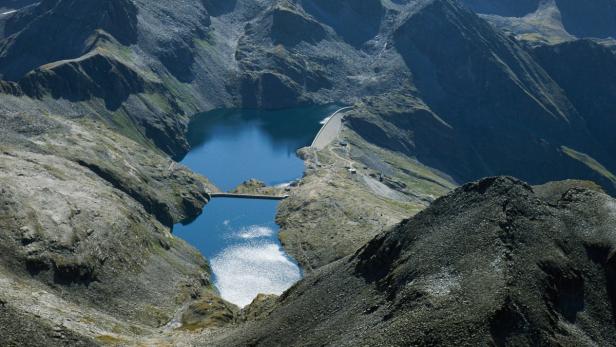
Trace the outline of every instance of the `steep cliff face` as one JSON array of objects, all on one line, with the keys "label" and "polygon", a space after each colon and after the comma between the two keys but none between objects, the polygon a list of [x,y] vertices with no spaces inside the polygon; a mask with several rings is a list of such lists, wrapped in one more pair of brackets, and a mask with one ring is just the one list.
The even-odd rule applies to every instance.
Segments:
[{"label": "steep cliff face", "polygon": [[35,98],[41,98],[49,93],[54,99],[62,98],[74,102],[85,101],[97,98],[104,100],[109,110],[117,110],[130,95],[144,93],[147,88],[153,88],[136,72],[127,66],[116,60],[95,52],[75,60],[66,60],[46,65],[28,74],[18,82],[22,90],[29,96]]},{"label": "steep cliff face", "polygon": [[[415,83],[422,98],[443,120],[468,140],[469,144],[482,160],[463,160],[477,164],[466,173],[458,171],[451,172],[462,181],[468,180],[473,172],[483,176],[499,172],[518,174],[518,169],[527,165],[534,165],[532,156],[523,156],[514,160],[505,153],[532,153],[545,128],[549,127],[556,137],[565,130],[567,117],[573,118],[571,122],[579,123],[569,104],[559,93],[558,88],[524,50],[515,43],[502,36],[474,14],[451,1],[435,1],[416,12],[399,27],[394,36],[396,46],[412,71]],[[516,160],[529,160],[526,165]],[[545,150],[540,156],[544,157],[548,155]]]},{"label": "steep cliff face", "polygon": [[616,225],[614,210],[616,201],[602,193],[573,187],[570,183],[561,183],[547,187],[532,187],[511,178],[491,178],[464,186],[436,202],[426,210],[390,231],[383,233],[353,255],[313,273],[280,298],[278,307],[264,320],[245,327],[217,343],[221,345],[250,345],[259,346],[280,345],[393,346],[453,344],[467,346],[486,345],[584,345],[591,342],[609,346],[616,342],[614,314],[614,252],[616,242],[611,231]]}]

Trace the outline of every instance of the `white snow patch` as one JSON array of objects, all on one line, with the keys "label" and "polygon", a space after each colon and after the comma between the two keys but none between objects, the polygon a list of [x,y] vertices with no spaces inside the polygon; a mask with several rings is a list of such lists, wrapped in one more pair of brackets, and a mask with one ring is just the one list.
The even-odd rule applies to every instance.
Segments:
[{"label": "white snow patch", "polygon": [[228,248],[212,259],[211,263],[213,272],[216,277],[215,285],[224,299],[241,307],[248,305],[259,294],[272,294],[279,295],[299,280],[301,276],[299,267],[288,259],[279,246],[270,242],[259,242],[246,245],[235,246]]},{"label": "white snow patch", "polygon": [[11,14],[17,12],[17,10],[10,10],[12,11],[7,11],[0,14],[1,15],[6,15]]}]

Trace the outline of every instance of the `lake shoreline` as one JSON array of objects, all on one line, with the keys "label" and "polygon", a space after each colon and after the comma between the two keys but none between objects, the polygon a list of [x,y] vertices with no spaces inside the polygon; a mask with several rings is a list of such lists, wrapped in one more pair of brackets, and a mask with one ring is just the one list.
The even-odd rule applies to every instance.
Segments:
[{"label": "lake shoreline", "polygon": [[[320,129],[322,120],[336,111],[339,107],[330,105],[272,111],[252,110],[216,110],[196,117],[187,135],[193,149],[182,159],[182,164],[207,177],[222,191],[214,194],[223,194],[212,199],[201,215],[189,224],[176,226],[174,234],[197,248],[210,263],[214,283],[222,298],[241,307],[248,305],[259,294],[274,294],[279,295],[303,277],[303,271],[296,260],[286,252],[279,237],[280,227],[276,222],[278,216],[280,201],[266,200],[230,199],[227,195],[247,180],[254,179],[262,180],[267,187],[286,185],[302,178],[305,173],[305,163],[296,153],[299,149],[309,146]],[[273,189],[284,192],[286,188]]]}]

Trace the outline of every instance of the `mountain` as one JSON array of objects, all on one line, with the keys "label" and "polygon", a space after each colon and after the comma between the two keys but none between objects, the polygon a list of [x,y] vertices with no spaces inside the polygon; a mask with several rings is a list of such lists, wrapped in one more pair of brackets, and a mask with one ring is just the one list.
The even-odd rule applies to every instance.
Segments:
[{"label": "mountain", "polygon": [[[599,190],[616,194],[614,87],[616,68],[612,0],[595,1],[317,0],[47,0],[0,2],[0,320],[25,329],[1,335],[0,342],[10,345],[29,337],[46,345],[158,343],[208,345],[351,345],[365,340],[368,345],[438,344],[453,341],[463,344],[613,344],[613,242],[606,230],[613,227],[613,200]],[[209,181],[177,163],[189,150],[186,133],[194,114],[220,108],[279,108],[332,103],[352,105],[345,115],[339,141],[322,150],[301,149],[307,172],[281,205],[277,217],[282,245],[301,265],[308,277],[280,298],[261,296],[244,311],[223,301],[212,286],[208,262],[190,246],[172,235],[173,225],[197,218],[215,188]],[[535,188],[511,178],[494,178],[467,185],[486,176],[517,176]],[[577,182],[542,184],[571,178],[595,181],[598,185]]]},{"label": "mountain", "polygon": [[309,345],[362,346],[495,345],[613,345],[616,338],[614,310],[616,278],[613,231],[616,201],[603,193],[575,187],[576,183],[562,182],[534,188],[512,178],[488,178],[465,185],[435,202],[427,209],[392,230],[378,236],[354,254],[314,272],[282,296],[277,307],[268,317],[214,343],[214,345],[291,346]]}]

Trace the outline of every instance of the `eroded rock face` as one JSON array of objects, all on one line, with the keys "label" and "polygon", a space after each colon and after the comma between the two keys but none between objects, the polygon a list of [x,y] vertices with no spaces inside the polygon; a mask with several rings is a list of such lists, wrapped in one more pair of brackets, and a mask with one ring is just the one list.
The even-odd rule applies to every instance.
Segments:
[{"label": "eroded rock face", "polygon": [[[454,1],[432,1],[416,8],[393,32],[393,43],[412,75],[412,86],[365,98],[348,118],[348,125],[369,141],[383,147],[406,154],[453,177],[458,183],[496,174],[504,174],[522,178],[534,184],[574,177],[599,181],[609,192],[614,192],[613,166],[610,154],[613,137],[605,136],[605,125],[609,128],[612,121],[601,115],[609,114],[609,105],[601,100],[613,94],[611,88],[599,78],[592,82],[598,89],[576,90],[575,77],[582,78],[581,69],[605,68],[604,76],[611,76],[613,55],[607,48],[597,44],[570,43],[552,48],[538,48],[535,56],[523,46],[494,29],[478,16]],[[578,59],[572,46],[589,46],[578,50],[591,52],[598,63],[589,68]]]},{"label": "eroded rock face", "polygon": [[[446,344],[469,345],[532,345],[545,344],[584,345],[590,341],[611,346],[616,340],[615,322],[613,304],[613,254],[616,244],[613,232],[616,226],[615,200],[602,193],[574,187],[570,182],[559,186],[562,193],[557,201],[544,201],[544,187],[534,188],[512,178],[499,177],[468,184],[436,202],[415,217],[375,238],[354,255],[318,270],[284,295],[279,306],[267,320],[239,332],[219,344],[289,345],[312,344],[390,346]],[[301,343],[295,339],[302,335]]]}]

